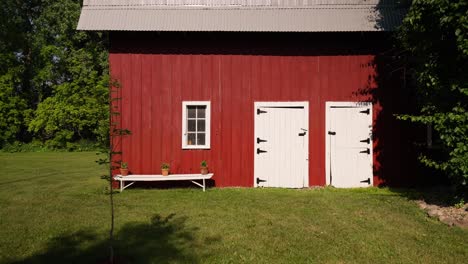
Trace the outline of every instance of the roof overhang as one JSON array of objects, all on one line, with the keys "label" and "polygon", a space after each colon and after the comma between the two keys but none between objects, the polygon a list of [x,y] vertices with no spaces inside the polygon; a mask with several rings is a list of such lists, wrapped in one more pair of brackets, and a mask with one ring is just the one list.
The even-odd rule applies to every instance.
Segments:
[{"label": "roof overhang", "polygon": [[317,32],[390,31],[395,30],[401,23],[407,11],[405,8],[397,8],[393,6],[387,6],[379,7],[375,5],[326,5],[296,8],[292,7],[269,7],[265,6],[257,7],[227,7],[154,6],[149,5],[139,6],[109,6],[96,5],[92,6],[83,6],[77,29],[81,30],[104,31],[223,31],[246,32]]}]

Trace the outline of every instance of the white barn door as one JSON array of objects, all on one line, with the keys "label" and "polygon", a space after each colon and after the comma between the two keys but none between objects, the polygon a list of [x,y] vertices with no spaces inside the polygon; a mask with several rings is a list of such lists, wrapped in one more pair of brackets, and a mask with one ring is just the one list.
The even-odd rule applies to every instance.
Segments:
[{"label": "white barn door", "polygon": [[372,186],[373,182],[373,165],[372,161],[373,157],[372,146],[372,104],[367,102],[361,103],[327,102],[327,125],[325,137],[327,150],[326,155],[327,164],[326,165],[327,184],[337,187],[345,188],[354,187],[365,187]]},{"label": "white barn door", "polygon": [[308,102],[255,102],[254,163],[254,185],[257,187],[275,187],[298,188],[308,187]]}]

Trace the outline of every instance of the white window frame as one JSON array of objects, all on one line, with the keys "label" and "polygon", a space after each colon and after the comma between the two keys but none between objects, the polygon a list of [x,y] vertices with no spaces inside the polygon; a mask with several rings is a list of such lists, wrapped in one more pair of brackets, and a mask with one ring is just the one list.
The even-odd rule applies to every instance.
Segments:
[{"label": "white window frame", "polygon": [[[210,149],[211,125],[211,105],[210,101],[183,101],[182,104],[182,149]],[[205,145],[187,145],[187,106],[206,106],[205,119]]]}]

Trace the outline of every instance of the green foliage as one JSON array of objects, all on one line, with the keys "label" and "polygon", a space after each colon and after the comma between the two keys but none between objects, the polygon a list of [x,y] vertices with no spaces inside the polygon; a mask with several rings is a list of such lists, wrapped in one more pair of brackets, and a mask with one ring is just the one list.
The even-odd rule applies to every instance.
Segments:
[{"label": "green foliage", "polygon": [[35,87],[44,87],[42,96],[49,91],[52,96],[48,97],[39,103],[33,118],[29,124],[29,131],[34,133],[38,137],[46,141],[48,146],[56,148],[64,148],[69,143],[81,139],[97,139],[101,142],[107,142],[108,136],[108,108],[107,104],[108,90],[107,55],[104,41],[99,39],[103,36],[92,33],[79,32],[75,30],[79,15],[80,5],[76,1],[66,0],[50,0],[42,6],[43,10],[36,21],[38,30],[33,41],[38,61],[37,73],[32,81]]},{"label": "green foliage", "polygon": [[81,140],[74,142],[68,142],[65,148],[61,148],[59,149],[50,147],[45,144],[41,141],[37,140],[33,140],[33,141],[26,143],[18,141],[15,141],[11,143],[6,143],[0,151],[1,152],[13,153],[16,152],[51,152],[51,151],[55,152],[74,151],[74,152],[93,151],[99,149],[99,144],[93,141],[89,140]]},{"label": "green foliage", "polygon": [[0,11],[0,83],[0,149],[6,142],[29,141],[32,137],[44,141],[47,148],[75,149],[79,140],[92,140],[108,146],[109,133],[108,100],[108,86],[107,37],[103,33],[75,31],[80,12],[80,1],[68,0],[33,0],[27,1],[5,0]]},{"label": "green foliage", "polygon": [[454,204],[454,207],[459,208],[463,208],[465,205],[465,201],[462,197],[459,201]]},{"label": "green foliage", "polygon": [[207,162],[208,161],[205,160],[201,161],[200,165],[202,168],[206,168],[207,166]]},{"label": "green foliage", "polygon": [[15,140],[21,130],[25,128],[24,119],[30,113],[27,109],[27,102],[17,93],[15,88],[19,81],[13,69],[12,69],[5,74],[0,76],[0,147],[2,147],[5,143],[10,142]]},{"label": "green foliage", "polygon": [[[23,58],[19,52],[25,48],[24,41],[27,36],[24,31],[25,26],[23,13],[24,9],[19,1],[5,0],[2,4],[0,11],[0,148],[8,142],[13,142],[20,134],[21,130],[24,130],[25,126],[24,120],[29,113],[26,100],[22,96],[22,77],[25,71],[25,67],[22,63]],[[16,12],[16,16],[11,14]]]},{"label": "green foliage", "polygon": [[122,162],[121,164],[121,168],[124,169],[128,169],[128,163],[126,162]]},{"label": "green foliage", "polygon": [[161,169],[164,170],[169,170],[170,168],[170,164],[168,163],[162,163],[161,165]]},{"label": "green foliage", "polygon": [[[107,80],[102,78],[95,70],[92,70],[91,62],[86,60],[89,54],[83,54],[82,66],[78,66],[81,73],[69,82],[54,86],[55,95],[47,98],[39,104],[33,119],[29,124],[29,130],[42,138],[47,140],[48,144],[53,147],[64,147],[66,143],[76,141],[76,139],[91,138],[98,138],[102,141],[106,141],[108,132],[108,107],[104,99],[106,98],[108,90],[107,85]],[[87,63],[90,67],[86,68]]]},{"label": "green foliage", "polygon": [[49,151],[51,150],[46,147],[45,147],[43,143],[35,140],[36,141],[28,142],[30,143],[25,143],[17,141],[10,143],[5,144],[1,150],[1,152],[13,153],[18,152],[44,152]]},{"label": "green foliage", "polygon": [[443,155],[437,158],[429,155],[422,155],[421,160],[424,164],[442,171],[448,174],[455,185],[466,192],[468,188],[468,69],[468,2],[463,0],[414,0],[406,18],[398,33],[399,42],[404,49],[409,51],[408,62],[417,82],[417,91],[419,95],[419,115],[400,115],[400,119],[431,125],[438,135]]}]

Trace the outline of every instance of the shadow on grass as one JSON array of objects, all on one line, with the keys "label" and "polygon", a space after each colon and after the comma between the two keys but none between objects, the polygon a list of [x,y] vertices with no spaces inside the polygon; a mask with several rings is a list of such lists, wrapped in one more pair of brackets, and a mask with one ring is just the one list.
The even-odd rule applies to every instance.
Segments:
[{"label": "shadow on grass", "polygon": [[427,203],[443,207],[452,206],[456,203],[460,201],[460,195],[456,193],[454,188],[446,185],[437,185],[439,186],[425,187],[408,189],[404,188],[389,188],[392,192],[409,200],[423,200]]},{"label": "shadow on grass", "polygon": [[[114,244],[115,258],[115,263],[160,263],[177,262],[198,263],[201,256],[202,249],[195,243],[195,236],[196,228],[189,228],[185,226],[186,217],[177,217],[173,214],[166,217],[156,215],[151,219],[150,223],[128,223],[119,230],[116,235],[116,240]],[[37,254],[25,259],[12,261],[9,263],[108,263],[109,250],[108,242],[94,232],[87,230],[83,230],[70,234],[66,234],[56,237],[49,241],[45,249]]]},{"label": "shadow on grass", "polygon": [[[201,190],[201,187],[198,186],[194,184],[190,181],[170,181],[164,182],[165,181],[161,182],[134,182],[136,183],[129,188],[151,189],[178,189],[176,188],[190,189]],[[216,186],[215,181],[211,179],[207,180],[206,181],[206,188],[212,188]],[[198,183],[202,183],[201,181],[197,181]]]}]

